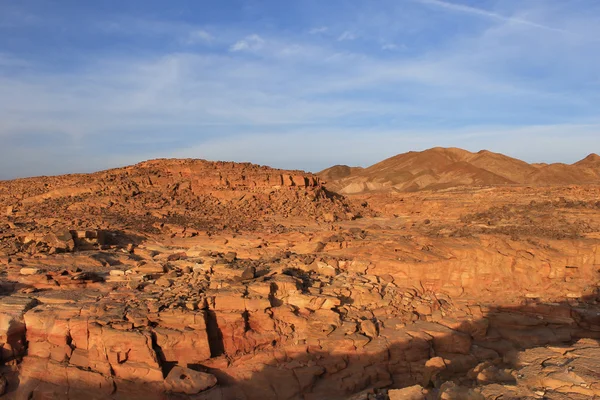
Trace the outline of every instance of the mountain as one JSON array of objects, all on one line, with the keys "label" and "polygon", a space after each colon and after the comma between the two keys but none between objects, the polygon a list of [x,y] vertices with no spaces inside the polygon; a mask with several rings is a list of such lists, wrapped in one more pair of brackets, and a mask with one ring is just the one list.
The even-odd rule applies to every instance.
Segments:
[{"label": "mountain", "polygon": [[319,173],[320,178],[325,180],[332,181],[338,180],[349,176],[360,171],[364,169],[361,167],[352,167],[345,165],[335,165],[335,166],[328,168],[324,170]]},{"label": "mountain", "polygon": [[598,154],[592,153],[585,158],[575,163],[576,166],[584,168],[593,168],[597,169],[600,168],[600,157]]},{"label": "mountain", "polygon": [[481,186],[527,184],[567,184],[600,183],[600,156],[593,154],[578,162],[571,165],[563,164],[531,164],[502,154],[484,150],[474,153],[462,149],[438,147],[423,151],[403,153],[382,161],[367,168],[335,166],[322,171],[316,175],[326,182],[328,188],[343,194],[351,194],[375,191],[412,191],[428,189],[440,189],[459,186]]}]

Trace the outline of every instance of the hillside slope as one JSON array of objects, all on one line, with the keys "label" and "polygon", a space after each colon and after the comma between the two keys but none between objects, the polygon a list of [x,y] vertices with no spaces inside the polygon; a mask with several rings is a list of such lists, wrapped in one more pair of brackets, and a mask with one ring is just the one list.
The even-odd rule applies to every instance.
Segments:
[{"label": "hillside slope", "polygon": [[539,184],[546,185],[565,184],[600,183],[600,156],[593,154],[578,162],[571,165],[563,164],[531,164],[505,155],[484,150],[474,153],[462,149],[437,147],[425,151],[404,153],[384,160],[367,168],[351,168],[343,166],[335,166],[316,174],[326,182],[329,188],[343,194],[351,194],[375,191],[412,191],[428,189],[439,189],[458,186],[482,186],[516,184]]},{"label": "hillside slope", "polygon": [[[154,234],[170,230],[176,233],[186,232],[192,235],[201,232],[270,230],[277,229],[282,220],[315,221],[329,222],[353,218],[368,209],[360,206],[354,206],[343,197],[326,191],[319,178],[306,172],[281,170],[246,163],[212,162],[201,160],[162,159],[149,161],[132,166],[93,173],[29,178],[0,182],[0,209],[10,217],[36,215],[36,219],[15,227],[13,238],[4,244],[21,246],[25,240],[17,241],[22,236],[42,236],[61,225],[74,229],[123,229],[145,234]],[[0,250],[4,242],[0,239]]]}]

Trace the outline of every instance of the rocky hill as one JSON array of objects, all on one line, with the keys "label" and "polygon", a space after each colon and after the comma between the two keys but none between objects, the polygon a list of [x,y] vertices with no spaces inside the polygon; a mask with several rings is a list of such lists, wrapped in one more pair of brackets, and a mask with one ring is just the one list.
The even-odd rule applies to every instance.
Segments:
[{"label": "rocky hill", "polygon": [[301,171],[286,171],[247,163],[215,162],[200,160],[163,159],[144,162],[137,165],[94,173],[20,179],[0,182],[0,207],[21,223],[14,225],[11,238],[0,238],[0,249],[31,247],[31,251],[56,248],[56,240],[50,240],[48,235],[62,230],[128,230],[144,235],[169,233],[186,236],[224,231],[237,232],[275,229],[283,219],[293,219],[324,222],[352,219],[368,211],[365,207],[355,206],[342,197],[327,192],[318,177]]},{"label": "rocky hill", "polygon": [[378,191],[412,191],[428,189],[441,189],[459,186],[486,186],[520,184],[538,184],[542,185],[600,183],[600,157],[593,154],[578,162],[571,165],[563,164],[529,164],[523,161],[500,154],[484,150],[474,153],[456,148],[442,148],[438,147],[420,152],[409,152],[392,157],[367,168],[353,168],[345,166],[336,166],[317,173],[331,189],[343,194],[349,194]]}]

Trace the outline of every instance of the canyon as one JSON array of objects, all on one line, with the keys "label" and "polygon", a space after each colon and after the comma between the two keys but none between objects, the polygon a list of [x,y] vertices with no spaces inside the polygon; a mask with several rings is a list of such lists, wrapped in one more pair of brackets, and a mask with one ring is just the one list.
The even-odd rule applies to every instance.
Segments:
[{"label": "canyon", "polygon": [[458,399],[592,399],[600,396],[600,163],[594,154],[574,165],[532,165],[494,153],[437,148],[421,153],[408,153],[366,169],[337,166],[317,174],[283,170],[245,163],[162,159],[95,173],[31,178],[0,182],[0,389],[6,399],[200,399],[204,400],[301,399]]}]

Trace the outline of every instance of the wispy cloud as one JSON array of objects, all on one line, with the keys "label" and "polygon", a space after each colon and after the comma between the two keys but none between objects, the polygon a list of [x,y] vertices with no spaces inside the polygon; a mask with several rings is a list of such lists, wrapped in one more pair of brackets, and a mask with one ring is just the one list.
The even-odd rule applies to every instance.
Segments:
[{"label": "wispy cloud", "polygon": [[501,14],[470,6],[439,0],[416,0],[421,3],[431,5],[441,8],[456,12],[480,16],[501,21],[518,24],[540,29],[564,33],[569,33],[568,31],[558,28],[556,28],[517,17],[505,16]]},{"label": "wispy cloud", "polygon": [[[536,162],[546,153],[549,160],[574,161],[600,145],[598,102],[597,71],[600,66],[600,53],[595,42],[580,40],[574,45],[571,35],[547,35],[546,28],[526,29],[512,17],[441,0],[418,0],[381,11],[366,6],[345,16],[331,10],[290,30],[267,28],[261,23],[216,23],[146,19],[123,15],[87,28],[79,26],[83,48],[70,47],[68,68],[45,55],[46,48],[24,49],[22,53],[0,43],[0,175],[65,172],[103,168],[153,157],[185,156],[216,159],[245,160],[282,167],[319,169],[334,163],[369,164],[396,153],[440,145],[495,150]],[[578,34],[596,37],[600,31],[596,19],[571,8],[569,13],[543,7],[525,10],[520,1],[511,1],[509,16],[527,16],[527,21],[551,28],[557,22]],[[458,13],[449,19],[447,13],[423,13],[423,3]],[[317,141],[320,146],[335,149],[326,155],[311,151]],[[92,52],[87,47],[89,38],[104,38]],[[469,14],[493,20],[495,24],[483,24]],[[123,48],[103,47],[118,40]]]},{"label": "wispy cloud", "polygon": [[205,43],[210,42],[214,40],[214,37],[210,33],[205,30],[201,29],[196,29],[198,30],[194,30],[189,33],[186,42],[188,44]]},{"label": "wispy cloud", "polygon": [[383,50],[393,51],[398,50],[403,47],[393,43],[386,43],[382,45],[381,48]]},{"label": "wispy cloud", "polygon": [[230,51],[234,52],[258,50],[258,49],[262,48],[265,42],[263,38],[257,34],[254,34],[247,36],[243,39],[236,42],[230,47]]},{"label": "wispy cloud", "polygon": [[328,31],[328,27],[322,26],[324,27],[317,27],[313,28],[308,31],[310,35],[320,34],[324,33]]},{"label": "wispy cloud", "polygon": [[357,39],[358,36],[353,32],[351,31],[344,31],[338,38],[337,40],[340,41],[351,41]]}]

